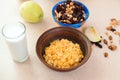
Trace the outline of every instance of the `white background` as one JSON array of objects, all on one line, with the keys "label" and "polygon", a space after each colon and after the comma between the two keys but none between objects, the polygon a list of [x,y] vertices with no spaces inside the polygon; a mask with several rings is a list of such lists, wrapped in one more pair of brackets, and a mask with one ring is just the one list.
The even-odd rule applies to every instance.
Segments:
[{"label": "white background", "polygon": [[[118,46],[118,49],[115,51],[110,51],[107,47],[107,46],[102,43],[103,47],[102,49],[99,48],[93,45],[92,47],[92,49],[93,47],[91,56],[87,62],[82,66],[75,70],[70,72],[57,72],[52,70],[48,68],[43,64],[41,62],[37,57],[35,48],[36,46],[36,42],[40,35],[45,31],[50,28],[58,26],[53,20],[51,13],[51,10],[55,3],[56,5],[56,3],[61,0],[35,0],[42,8],[44,12],[44,18],[40,23],[36,24],[31,24],[26,22],[22,20],[19,14],[19,7],[22,1],[25,1],[23,0],[1,0],[0,3],[0,31],[4,24],[13,21],[19,21],[23,22],[26,26],[27,30],[27,37],[28,49],[29,59],[24,63],[17,63],[13,61],[10,55],[10,53],[4,40],[1,33],[0,34],[0,80],[120,80],[120,43],[117,41],[119,40],[117,36],[116,36],[111,33],[109,34],[113,35],[114,39],[114,43]],[[90,13],[90,16],[86,23],[82,27],[81,29],[87,26],[94,26],[98,32],[99,34],[103,36],[103,38],[107,38],[105,34],[106,30],[105,28],[108,26],[111,18],[115,18],[120,20],[120,0],[78,0],[80,1],[86,5],[89,9]],[[108,52],[109,54],[108,58],[104,58],[104,52]]]}]

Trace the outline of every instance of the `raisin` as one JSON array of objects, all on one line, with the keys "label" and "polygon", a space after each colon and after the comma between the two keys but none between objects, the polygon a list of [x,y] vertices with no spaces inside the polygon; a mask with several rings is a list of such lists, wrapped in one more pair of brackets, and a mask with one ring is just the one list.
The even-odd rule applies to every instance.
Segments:
[{"label": "raisin", "polygon": [[67,20],[68,16],[65,14],[62,15],[62,20]]},{"label": "raisin", "polygon": [[64,14],[65,12],[66,11],[61,11],[61,14]]},{"label": "raisin", "polygon": [[71,4],[69,3],[73,1],[70,0],[66,0],[66,3],[69,4]]},{"label": "raisin", "polygon": [[[85,15],[84,10],[83,6],[82,6],[71,0],[67,0],[66,3],[58,5],[56,9],[56,11],[58,14],[55,15],[58,16],[59,16],[59,13],[62,15],[60,17],[56,17],[58,21],[65,23],[66,23],[70,24],[68,23],[72,24],[82,22],[85,20],[84,13]],[[72,16],[69,16],[70,15]]]},{"label": "raisin", "polygon": [[95,43],[96,46],[100,48],[102,48],[102,45],[101,44],[97,42],[98,43]]},{"label": "raisin", "polygon": [[62,9],[60,5],[58,5],[56,9],[56,10],[59,14],[60,11],[62,11]]},{"label": "raisin", "polygon": [[59,21],[62,20],[62,16],[61,15],[58,19]]},{"label": "raisin", "polygon": [[109,31],[112,31],[113,32],[117,30],[113,28]]}]

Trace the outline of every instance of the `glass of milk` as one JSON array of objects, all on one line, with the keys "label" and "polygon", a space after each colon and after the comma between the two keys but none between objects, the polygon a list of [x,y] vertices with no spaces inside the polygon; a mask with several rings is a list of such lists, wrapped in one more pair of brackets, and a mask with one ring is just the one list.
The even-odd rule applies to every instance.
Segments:
[{"label": "glass of milk", "polygon": [[5,39],[8,46],[13,59],[14,60],[18,62],[23,62],[27,60],[28,58],[28,54],[26,53],[28,53],[27,49],[26,34],[26,29],[24,24],[20,22],[15,22],[17,23],[13,23],[5,24],[2,29],[2,33]]}]

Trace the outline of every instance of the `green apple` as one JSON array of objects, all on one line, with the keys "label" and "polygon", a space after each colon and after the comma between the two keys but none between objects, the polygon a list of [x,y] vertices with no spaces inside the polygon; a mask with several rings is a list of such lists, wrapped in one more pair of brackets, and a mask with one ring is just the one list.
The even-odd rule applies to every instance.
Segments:
[{"label": "green apple", "polygon": [[85,30],[84,34],[85,32],[85,34],[91,42],[97,42],[101,41],[101,37],[100,36],[94,27],[87,27]]},{"label": "green apple", "polygon": [[41,20],[43,17],[43,10],[42,9],[36,2],[32,1],[25,1],[25,3],[24,1],[20,7],[20,14],[23,19],[28,22],[33,23],[38,23],[40,20],[41,22]]}]

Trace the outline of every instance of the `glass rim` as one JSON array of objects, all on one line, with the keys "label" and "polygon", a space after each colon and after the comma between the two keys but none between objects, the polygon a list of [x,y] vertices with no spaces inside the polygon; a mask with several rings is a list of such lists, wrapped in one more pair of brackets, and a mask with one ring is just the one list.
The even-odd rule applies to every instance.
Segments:
[{"label": "glass rim", "polygon": [[4,24],[1,30],[2,30],[2,35],[7,39],[16,39],[20,37],[26,32],[26,28],[24,24],[21,22],[17,22],[15,23],[19,23],[23,25],[24,31],[19,35],[13,38],[9,37],[4,34],[4,28],[5,28],[7,24]]}]

